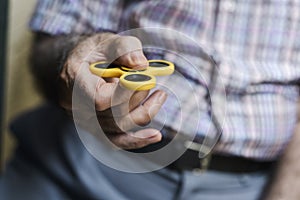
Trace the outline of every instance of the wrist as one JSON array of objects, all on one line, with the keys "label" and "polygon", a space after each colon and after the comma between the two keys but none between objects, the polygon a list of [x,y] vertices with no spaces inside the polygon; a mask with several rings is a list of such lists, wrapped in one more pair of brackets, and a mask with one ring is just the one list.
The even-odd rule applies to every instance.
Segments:
[{"label": "wrist", "polygon": [[56,45],[62,45],[58,43],[64,43],[59,60],[59,64],[57,70],[57,74],[59,75],[62,71],[67,60],[70,54],[79,43],[92,36],[88,35],[72,35],[70,36],[64,36],[61,40],[57,41],[58,44]]}]

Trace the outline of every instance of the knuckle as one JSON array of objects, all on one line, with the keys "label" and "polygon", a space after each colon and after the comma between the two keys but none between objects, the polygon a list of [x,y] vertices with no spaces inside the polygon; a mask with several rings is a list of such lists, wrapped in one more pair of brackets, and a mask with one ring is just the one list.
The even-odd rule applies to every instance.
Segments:
[{"label": "knuckle", "polygon": [[135,148],[139,148],[141,146],[140,143],[141,142],[138,142],[132,135],[131,137],[132,139],[128,146],[128,148],[135,149]]},{"label": "knuckle", "polygon": [[112,143],[120,148],[124,148],[124,142],[119,138],[121,137],[110,137],[110,140]]},{"label": "knuckle", "polygon": [[131,44],[141,44],[141,42],[137,37],[131,36],[124,36],[120,38],[125,42],[127,42]]},{"label": "knuckle", "polygon": [[143,147],[149,144],[148,140],[147,139],[137,138],[133,136],[130,136],[130,140],[129,145],[128,143],[129,148],[134,149]]},{"label": "knuckle", "polygon": [[116,137],[111,138],[111,140],[114,144],[120,148],[125,149],[132,149],[139,148],[140,146],[139,140],[138,142],[137,139],[132,136],[126,135],[127,134],[123,134],[121,135],[120,135]]},{"label": "knuckle", "polygon": [[95,109],[98,111],[104,111],[109,108],[109,106],[104,104],[104,103],[98,100],[99,101],[95,101]]},{"label": "knuckle", "polygon": [[98,82],[96,86],[94,100],[95,102],[95,106],[96,110],[101,111],[103,111],[107,109],[111,106],[111,93],[104,91],[104,87],[103,89],[102,86],[100,82]]},{"label": "knuckle", "polygon": [[98,111],[104,111],[108,108],[98,103],[95,104],[95,109]]},{"label": "knuckle", "polygon": [[129,48],[133,50],[134,49],[141,49],[141,45],[142,47],[141,41],[137,38],[133,36],[121,36],[123,37],[116,38],[114,43],[116,46],[117,47],[121,47],[119,46]]},{"label": "knuckle", "polygon": [[136,62],[132,59],[130,55],[127,55],[126,58],[123,59],[126,60],[127,65],[130,67],[132,67],[136,65]]},{"label": "knuckle", "polygon": [[64,69],[59,75],[59,78],[64,81],[67,82],[68,77]]},{"label": "knuckle", "polygon": [[114,117],[115,123],[116,121],[116,125],[121,131],[125,132],[127,128],[126,123],[122,117]]},{"label": "knuckle", "polygon": [[[104,111],[110,107],[109,104],[110,103],[106,103],[102,101],[103,97],[99,96],[101,97],[99,99],[101,100],[95,100],[95,109],[98,111]],[[106,98],[105,96],[104,98]]]},{"label": "knuckle", "polygon": [[130,57],[133,63],[142,65],[147,64],[147,61],[145,57],[144,59],[143,52],[141,50],[138,50],[134,51],[134,52],[130,54]]},{"label": "knuckle", "polygon": [[133,94],[130,99],[129,103],[128,107],[129,105],[129,109],[133,109],[132,108],[133,105],[134,107],[138,105],[140,105],[140,103],[146,99],[149,94],[149,93],[148,89],[147,91],[138,91]]},{"label": "knuckle", "polygon": [[149,114],[145,112],[136,119],[134,121],[137,125],[144,126],[148,125],[151,121],[151,118]]}]

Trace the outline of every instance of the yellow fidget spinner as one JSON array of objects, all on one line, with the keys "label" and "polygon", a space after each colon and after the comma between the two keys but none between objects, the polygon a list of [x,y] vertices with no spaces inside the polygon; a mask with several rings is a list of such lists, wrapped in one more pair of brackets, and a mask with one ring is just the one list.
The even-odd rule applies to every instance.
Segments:
[{"label": "yellow fidget spinner", "polygon": [[149,60],[149,67],[143,70],[136,70],[126,67],[112,63],[108,63],[104,61],[91,64],[90,67],[90,71],[94,74],[106,78],[110,78],[115,77],[120,78],[120,83],[125,87],[130,90],[139,90],[137,91],[145,90],[149,90],[155,87],[156,83],[156,79],[155,76],[163,76],[172,74],[174,71],[174,64],[168,61],[162,60]]}]

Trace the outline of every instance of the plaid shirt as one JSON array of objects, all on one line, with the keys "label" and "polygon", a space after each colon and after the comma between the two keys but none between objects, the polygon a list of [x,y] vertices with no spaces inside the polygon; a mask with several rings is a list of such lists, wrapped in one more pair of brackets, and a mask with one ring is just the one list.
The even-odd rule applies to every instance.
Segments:
[{"label": "plaid shirt", "polygon": [[[300,77],[300,49],[300,0],[294,0],[165,0],[161,1],[149,0],[92,0],[39,0],[36,9],[30,24],[31,30],[47,32],[53,35],[75,33],[87,33],[101,31],[119,32],[125,30],[140,27],[162,27],[176,30],[186,34],[199,44],[213,50],[219,57],[219,69],[212,82],[212,67],[199,66],[202,77],[197,76],[197,71],[188,66],[189,64],[173,54],[163,51],[163,58],[175,62],[178,71],[186,76],[175,75],[160,79],[161,82],[172,82],[171,87],[180,92],[185,103],[180,106],[172,95],[166,103],[165,108],[167,114],[166,125],[179,130],[179,121],[184,122],[182,130],[186,133],[193,131],[196,123],[199,136],[205,132],[212,134],[215,130],[214,124],[211,119],[206,88],[211,85],[215,86],[211,96],[217,101],[213,108],[217,111],[226,108],[226,115],[223,127],[223,132],[215,151],[261,160],[273,160],[280,154],[291,137],[296,121],[296,109],[299,93],[297,83]],[[185,43],[167,38],[171,35],[158,37],[155,32],[147,34],[158,45],[164,44],[168,48],[176,49],[188,60],[202,61],[192,52],[199,52],[193,44]],[[195,109],[196,105],[190,101],[191,93],[195,94],[201,103],[199,109]],[[216,114],[216,121],[222,124],[223,117]],[[188,81],[189,87],[187,87],[184,81]],[[222,101],[226,94],[226,102]],[[223,82],[224,91],[220,86]],[[178,113],[180,109],[184,112]]]}]

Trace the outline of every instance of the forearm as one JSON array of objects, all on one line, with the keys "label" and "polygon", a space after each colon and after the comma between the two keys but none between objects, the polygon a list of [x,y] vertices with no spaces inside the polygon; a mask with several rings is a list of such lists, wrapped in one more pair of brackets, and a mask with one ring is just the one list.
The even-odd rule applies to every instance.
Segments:
[{"label": "forearm", "polygon": [[69,53],[85,36],[75,35],[53,36],[41,33],[36,33],[33,43],[32,48],[31,59],[31,70],[34,77],[39,88],[46,98],[56,103],[58,103],[60,87],[59,74],[62,67]]},{"label": "forearm", "polygon": [[296,127],[295,132],[286,150],[281,159],[273,181],[270,186],[269,191],[266,195],[266,198],[263,200],[295,200],[300,199],[300,192],[299,188],[300,184],[300,124],[299,119]]}]

